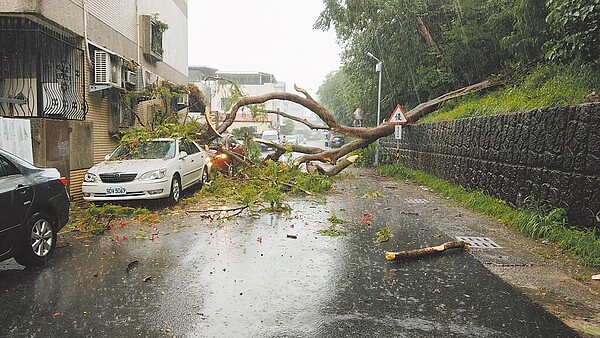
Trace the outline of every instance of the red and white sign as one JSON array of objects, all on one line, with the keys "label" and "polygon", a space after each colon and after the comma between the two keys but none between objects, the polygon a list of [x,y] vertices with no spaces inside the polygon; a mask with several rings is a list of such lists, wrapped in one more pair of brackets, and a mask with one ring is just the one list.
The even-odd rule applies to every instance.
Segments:
[{"label": "red and white sign", "polygon": [[387,123],[390,124],[405,124],[409,123],[404,111],[400,104],[397,104],[397,105],[391,115]]}]

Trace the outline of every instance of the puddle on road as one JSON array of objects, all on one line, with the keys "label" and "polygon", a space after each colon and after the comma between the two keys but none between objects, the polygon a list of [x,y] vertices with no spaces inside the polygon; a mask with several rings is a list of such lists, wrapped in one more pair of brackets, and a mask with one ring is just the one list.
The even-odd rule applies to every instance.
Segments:
[{"label": "puddle on road", "polygon": [[[159,299],[154,307],[161,309],[157,321],[185,330],[190,336],[203,337],[214,337],[226,332],[231,336],[261,336],[265,333],[283,332],[304,335],[316,330],[315,319],[320,317],[321,310],[335,295],[344,255],[334,254],[344,252],[343,241],[319,235],[317,231],[326,227],[323,223],[328,213],[326,206],[307,201],[293,202],[291,214],[263,214],[258,218],[242,217],[224,222],[218,229],[212,228],[197,232],[197,239],[190,242],[188,250],[162,282],[163,288],[173,290]],[[194,310],[181,316],[179,307]]]}]

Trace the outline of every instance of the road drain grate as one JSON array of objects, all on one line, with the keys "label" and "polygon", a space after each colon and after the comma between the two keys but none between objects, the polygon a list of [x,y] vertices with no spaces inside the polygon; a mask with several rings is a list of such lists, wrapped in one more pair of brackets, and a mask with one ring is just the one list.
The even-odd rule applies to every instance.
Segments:
[{"label": "road drain grate", "polygon": [[405,199],[406,202],[410,204],[425,204],[429,202],[425,199]]},{"label": "road drain grate", "polygon": [[473,248],[490,249],[498,249],[502,247],[489,238],[485,237],[478,237],[460,236],[456,236],[457,240],[466,242],[469,246]]}]

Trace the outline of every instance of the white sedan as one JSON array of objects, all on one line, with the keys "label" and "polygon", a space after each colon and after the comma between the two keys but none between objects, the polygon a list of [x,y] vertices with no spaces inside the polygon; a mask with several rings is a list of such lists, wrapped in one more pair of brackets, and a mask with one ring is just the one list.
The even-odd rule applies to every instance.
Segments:
[{"label": "white sedan", "polygon": [[179,202],[182,190],[196,185],[201,187],[208,180],[211,163],[209,154],[194,142],[179,138],[162,138],[145,142],[140,145],[131,146],[124,144],[118,146],[111,154],[106,156],[104,161],[95,165],[86,172],[82,185],[83,199],[92,202],[157,199],[168,198],[171,205]]}]

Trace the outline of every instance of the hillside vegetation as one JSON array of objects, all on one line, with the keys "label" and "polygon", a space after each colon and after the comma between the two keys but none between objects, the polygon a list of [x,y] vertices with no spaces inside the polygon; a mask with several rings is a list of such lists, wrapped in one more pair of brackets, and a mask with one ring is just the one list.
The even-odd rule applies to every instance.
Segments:
[{"label": "hillside vegetation", "polygon": [[516,79],[505,87],[488,93],[470,95],[455,101],[448,102],[433,113],[419,120],[418,123],[453,120],[454,119],[476,116],[494,115],[524,111],[537,108],[573,105],[584,103],[586,95],[590,94],[596,88],[600,88],[600,78],[591,66],[578,64],[564,65],[548,64],[538,66],[528,74]]},{"label": "hillside vegetation", "polygon": [[351,1],[323,0],[325,7],[315,23],[315,28],[335,31],[342,50],[342,67],[329,74],[317,93],[319,101],[329,109],[341,123],[351,125],[356,107],[362,107],[366,116],[366,126],[378,126],[377,116],[379,76],[374,66],[381,61],[381,119],[386,119],[398,103],[407,111],[424,102],[457,89],[500,75],[506,79],[506,88],[481,96],[474,96],[446,104],[434,119],[449,119],[475,115],[503,113],[540,107],[577,104],[583,102],[585,96],[593,91],[600,92],[598,76],[600,68],[600,0],[401,0],[387,1],[373,0]]}]

